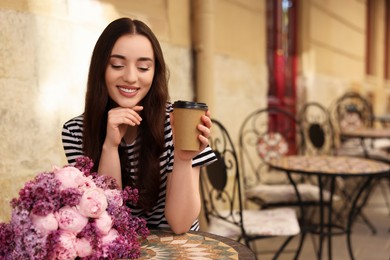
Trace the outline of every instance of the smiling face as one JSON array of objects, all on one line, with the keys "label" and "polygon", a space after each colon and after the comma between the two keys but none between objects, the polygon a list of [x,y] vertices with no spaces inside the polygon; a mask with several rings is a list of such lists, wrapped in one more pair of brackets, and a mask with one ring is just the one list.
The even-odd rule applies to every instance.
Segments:
[{"label": "smiling face", "polygon": [[131,108],[140,103],[142,99],[146,96],[150,89],[152,84],[155,70],[155,64],[154,55],[151,43],[145,36],[139,35],[124,35],[119,38],[115,44],[112,50],[105,74],[105,81],[109,95],[113,100],[117,104],[121,107]]}]

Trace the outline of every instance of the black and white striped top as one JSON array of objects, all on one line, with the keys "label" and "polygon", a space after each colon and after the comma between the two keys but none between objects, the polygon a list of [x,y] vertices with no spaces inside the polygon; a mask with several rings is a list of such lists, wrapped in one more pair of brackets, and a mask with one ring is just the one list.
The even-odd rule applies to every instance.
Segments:
[{"label": "black and white striped top", "polygon": [[[169,227],[164,215],[165,200],[167,179],[167,174],[172,172],[174,160],[174,149],[172,137],[172,132],[169,115],[172,110],[172,106],[170,102],[167,105],[165,123],[165,149],[160,158],[160,164],[161,182],[158,202],[154,208],[149,212],[144,212],[143,210],[136,208],[132,208],[132,215],[142,217],[147,221],[149,228],[164,227],[170,228]],[[70,120],[63,125],[62,134],[62,140],[66,156],[69,164],[74,164],[77,157],[83,156],[82,146],[83,124],[83,114]],[[206,165],[216,160],[216,156],[209,146],[207,148],[194,158],[192,163],[193,167]],[[127,148],[131,165],[136,165],[137,163],[134,157],[135,142],[129,145],[123,142],[120,145]],[[197,219],[192,225],[191,230],[199,230],[199,223]]]}]

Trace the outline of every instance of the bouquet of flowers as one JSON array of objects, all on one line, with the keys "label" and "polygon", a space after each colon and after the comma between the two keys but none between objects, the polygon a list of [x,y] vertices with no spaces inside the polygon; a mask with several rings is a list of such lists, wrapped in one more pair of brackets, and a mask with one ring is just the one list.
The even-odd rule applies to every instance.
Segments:
[{"label": "bouquet of flowers", "polygon": [[90,173],[93,163],[88,157],[80,157],[74,166],[68,165],[62,168],[54,167],[52,172],[44,172],[37,175],[34,180],[27,182],[19,193],[19,198],[15,198],[10,202],[13,209],[10,223],[0,223],[0,259],[103,259],[136,258],[140,256],[140,238],[145,238],[149,233],[144,219],[132,216],[130,208],[126,206],[126,202],[137,203],[138,197],[138,191],[129,187],[123,190],[119,189],[115,180],[106,176],[100,176],[95,173]]}]

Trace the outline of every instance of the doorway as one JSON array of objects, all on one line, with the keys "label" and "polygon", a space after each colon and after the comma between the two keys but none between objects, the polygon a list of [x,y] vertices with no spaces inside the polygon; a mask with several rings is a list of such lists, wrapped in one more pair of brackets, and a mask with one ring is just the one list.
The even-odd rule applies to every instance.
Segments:
[{"label": "doorway", "polygon": [[[295,116],[296,114],[296,86],[297,64],[297,26],[298,0],[267,0],[266,5],[266,21],[267,49],[268,85],[268,107],[277,107],[286,110]],[[278,118],[269,118],[270,124],[283,126],[283,122],[279,122]],[[293,148],[295,145],[295,133],[291,133],[291,140],[286,140]],[[289,129],[295,129],[292,125]]]}]

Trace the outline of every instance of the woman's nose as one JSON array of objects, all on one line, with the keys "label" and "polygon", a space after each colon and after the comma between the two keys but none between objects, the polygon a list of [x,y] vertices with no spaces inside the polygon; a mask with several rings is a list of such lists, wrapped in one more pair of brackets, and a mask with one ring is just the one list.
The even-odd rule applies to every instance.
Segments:
[{"label": "woman's nose", "polygon": [[136,68],[135,68],[131,66],[130,66],[125,69],[124,74],[123,76],[125,81],[128,82],[132,82],[130,83],[137,81],[137,72]]}]

